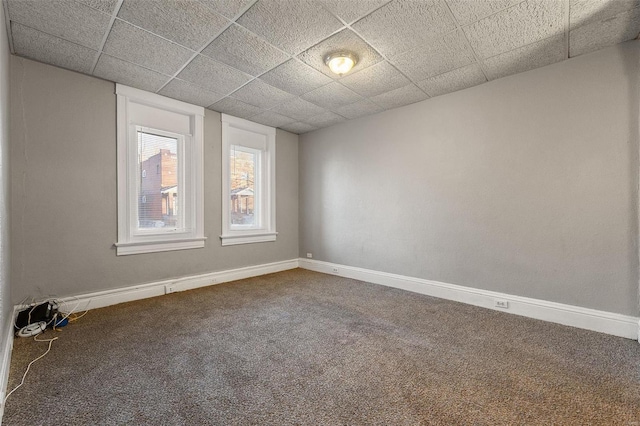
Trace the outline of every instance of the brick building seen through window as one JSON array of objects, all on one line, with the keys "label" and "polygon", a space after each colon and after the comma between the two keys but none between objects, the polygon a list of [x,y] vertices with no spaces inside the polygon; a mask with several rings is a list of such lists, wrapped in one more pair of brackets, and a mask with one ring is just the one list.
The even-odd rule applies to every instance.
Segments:
[{"label": "brick building seen through window", "polygon": [[257,225],[255,222],[256,204],[255,200],[257,195],[255,177],[257,157],[255,153],[237,149],[232,146],[230,168],[230,196],[231,224]]},{"label": "brick building seen through window", "polygon": [[178,214],[178,185],[177,154],[169,149],[159,149],[157,153],[140,162],[141,175],[140,192],[141,200],[139,204],[139,228],[176,227]]}]

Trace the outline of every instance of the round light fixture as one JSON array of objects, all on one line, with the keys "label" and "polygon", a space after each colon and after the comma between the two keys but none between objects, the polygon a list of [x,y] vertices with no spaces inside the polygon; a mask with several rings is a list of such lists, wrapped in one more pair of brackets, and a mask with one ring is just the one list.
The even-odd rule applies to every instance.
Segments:
[{"label": "round light fixture", "polygon": [[347,52],[338,52],[327,55],[325,58],[325,64],[330,68],[332,72],[341,76],[347,73],[354,67],[357,62],[357,58],[354,54]]}]

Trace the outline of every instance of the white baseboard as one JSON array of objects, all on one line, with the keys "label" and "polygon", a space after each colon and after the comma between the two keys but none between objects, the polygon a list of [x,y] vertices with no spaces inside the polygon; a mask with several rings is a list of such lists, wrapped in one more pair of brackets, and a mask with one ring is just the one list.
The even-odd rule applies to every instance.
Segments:
[{"label": "white baseboard", "polygon": [[[320,261],[301,258],[277,262],[142,284],[116,289],[96,292],[62,298],[63,310],[77,307],[77,310],[94,309],[131,301],[164,295],[166,286],[170,286],[174,292],[187,290],[293,269],[299,267],[324,273],[342,276],[432,296],[528,317],[632,339],[640,341],[640,318],[587,308],[451,284]],[[4,332],[7,337],[0,369],[0,394],[5,391],[13,339],[13,323]],[[497,298],[508,302],[508,309],[494,307]],[[16,305],[16,310],[24,308]]]},{"label": "white baseboard", "polygon": [[[599,332],[640,341],[640,318],[587,308],[479,289],[440,282],[331,263],[301,258],[298,267],[319,272],[342,276],[441,298],[551,322]],[[508,301],[508,309],[494,307],[496,299]]]},{"label": "white baseboard", "polygon": [[[79,310],[94,309],[131,301],[158,296],[165,294],[165,286],[170,285],[174,292],[183,291],[216,284],[298,268],[298,258],[290,260],[239,268],[235,269],[154,282],[131,286],[123,288],[108,290],[61,298],[61,310],[77,308]],[[4,400],[7,388],[14,334],[13,323],[18,312],[27,306],[16,305],[11,320],[3,332],[5,340],[0,367],[0,425],[4,411]]]},{"label": "white baseboard", "polygon": [[298,268],[298,259],[289,260],[210,273],[148,283],[110,290],[96,292],[62,298],[61,310],[72,309],[83,311],[89,309],[94,309],[131,301],[164,295],[166,286],[171,286],[173,292],[183,291],[216,284],[268,274]]},{"label": "white baseboard", "polygon": [[[586,308],[450,284],[319,261],[300,258],[278,262],[155,282],[62,298],[63,309],[76,307],[80,310],[94,309],[131,301],[163,295],[167,285],[171,286],[174,292],[187,290],[293,269],[298,267],[324,273],[337,275],[414,292],[552,322],[600,332],[622,337],[639,340],[640,318]],[[14,333],[13,320],[22,306],[16,306],[13,313],[12,320],[2,331],[5,342],[0,367],[0,424],[4,411],[4,399],[7,387]],[[508,309],[495,308],[495,299],[505,300],[509,303]]]},{"label": "white baseboard", "polygon": [[0,369],[0,423],[1,425],[5,407],[4,401],[6,394],[10,369],[11,355],[13,347],[14,333],[14,321],[18,312],[18,307],[15,307],[12,312],[10,319],[5,325],[2,330],[2,336],[4,343],[2,349]]}]

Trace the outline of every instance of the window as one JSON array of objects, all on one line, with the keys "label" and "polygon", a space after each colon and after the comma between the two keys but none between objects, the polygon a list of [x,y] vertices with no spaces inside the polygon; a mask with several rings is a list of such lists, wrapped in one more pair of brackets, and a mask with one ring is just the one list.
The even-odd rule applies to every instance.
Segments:
[{"label": "window", "polygon": [[[116,85],[118,125],[118,229],[117,255],[123,255],[204,247],[203,210],[203,190],[202,137],[204,109],[178,101],[118,84]],[[155,166],[156,174],[148,174]]]},{"label": "window", "polygon": [[221,240],[223,246],[229,245],[271,241],[275,241],[277,233],[275,227],[275,129],[228,115],[222,113],[223,165],[223,186],[222,191],[223,219]]}]

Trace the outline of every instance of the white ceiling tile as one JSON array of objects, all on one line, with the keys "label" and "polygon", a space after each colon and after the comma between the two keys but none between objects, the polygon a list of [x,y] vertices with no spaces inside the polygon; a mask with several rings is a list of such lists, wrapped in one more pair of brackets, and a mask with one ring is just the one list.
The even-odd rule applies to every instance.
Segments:
[{"label": "white ceiling tile", "polygon": [[260,78],[270,84],[288,92],[298,95],[310,91],[327,84],[332,81],[329,77],[295,59],[292,59],[287,62],[262,75]]},{"label": "white ceiling tile", "polygon": [[458,30],[439,37],[420,47],[400,55],[391,57],[392,62],[402,71],[408,76],[414,80],[421,80],[459,68],[474,62],[475,58],[461,30]]},{"label": "white ceiling tile", "polygon": [[446,0],[453,14],[460,25],[465,25],[488,16],[501,10],[514,5],[522,1],[523,0]]},{"label": "white ceiling tile", "polygon": [[235,69],[229,66],[202,55],[197,55],[177,76],[178,78],[219,93],[227,94],[232,92],[252,79],[251,76]]},{"label": "white ceiling tile", "polygon": [[570,31],[570,56],[572,57],[597,50],[614,44],[637,38],[640,31],[640,8],[636,8],[629,11],[619,14],[614,17],[607,19],[590,23]]},{"label": "white ceiling tile", "polygon": [[480,84],[487,81],[479,65],[476,63],[436,76],[435,76],[417,83],[417,85],[432,97],[460,90]]},{"label": "white ceiling tile", "polygon": [[277,49],[261,38],[241,27],[235,24],[227,29],[204,49],[201,53],[240,70],[255,76],[259,75],[288,59],[289,55]]},{"label": "white ceiling tile", "polygon": [[284,102],[295,97],[294,95],[267,84],[258,79],[255,79],[232,94],[231,96],[242,101],[261,108],[268,109],[276,105]]},{"label": "white ceiling tile", "polygon": [[262,109],[230,97],[226,97],[212,105],[209,108],[213,110],[231,115],[238,117],[247,119],[263,111]]},{"label": "white ceiling tile", "polygon": [[114,12],[115,7],[119,0],[75,0],[77,1],[105,13],[110,14]]},{"label": "white ceiling tile", "polygon": [[345,118],[339,115],[329,111],[327,111],[321,114],[313,116],[305,120],[305,122],[311,125],[319,128],[323,127],[327,127],[340,122],[345,121]]},{"label": "white ceiling tile", "polygon": [[168,75],[172,75],[176,72],[186,63],[193,53],[183,47],[133,26],[123,21],[116,19],[104,47],[103,51],[108,54]]},{"label": "white ceiling tile", "polygon": [[291,124],[283,125],[281,128],[284,130],[297,134],[301,134],[317,129],[317,127],[311,125],[303,122],[296,122]]},{"label": "white ceiling tile", "polygon": [[226,17],[230,19],[234,18],[246,7],[254,0],[198,0],[202,3],[214,11],[221,14]]},{"label": "white ceiling tile", "polygon": [[304,121],[309,117],[321,114],[325,112],[325,109],[305,100],[300,98],[297,98],[293,100],[289,100],[284,103],[277,106],[271,110],[300,121]]},{"label": "white ceiling tile", "polygon": [[199,106],[208,107],[223,97],[221,94],[209,91],[200,87],[178,79],[173,79],[158,93],[161,95],[176,99]]},{"label": "white ceiling tile", "polygon": [[365,97],[369,97],[407,85],[411,82],[388,62],[384,61],[345,77],[341,81],[341,83],[357,93]]},{"label": "white ceiling tile", "polygon": [[98,77],[148,91],[155,92],[163,86],[168,81],[170,77],[128,62],[110,56],[103,53],[101,54],[93,74]]},{"label": "white ceiling tile", "polygon": [[[637,37],[640,30],[640,0],[121,0],[5,0],[15,54],[90,75],[96,57],[94,76],[150,91],[160,90],[165,95],[244,118],[257,117],[262,122],[301,133],[348,118],[354,118],[483,83],[485,78],[494,79],[567,59],[567,45],[572,57]],[[339,50],[349,50],[360,58],[351,73],[341,77],[332,74],[324,62],[324,57]],[[114,12],[120,13],[108,35],[109,23]],[[106,34],[104,54],[98,53]],[[566,24],[570,26],[569,40],[565,36]],[[162,86],[179,71],[179,77]],[[222,31],[207,47],[203,45]]]},{"label": "white ceiling tile", "polygon": [[486,58],[515,49],[540,40],[564,33],[563,6],[562,1],[552,0],[529,0],[476,22],[464,28],[466,34],[473,49],[479,57]]},{"label": "white ceiling tile", "polygon": [[378,8],[389,2],[391,0],[347,0],[349,1],[341,0],[321,0],[325,7],[335,15],[347,23],[351,23],[363,17]]},{"label": "white ceiling tile", "polygon": [[271,111],[265,111],[252,117],[251,116],[251,121],[255,122],[269,126],[276,127],[280,127],[284,125],[293,123],[296,120]]},{"label": "white ceiling tile", "polygon": [[16,54],[29,58],[60,67],[86,73],[90,73],[97,51],[88,48],[21,25],[12,21],[11,26],[11,31],[14,41],[14,49]]},{"label": "white ceiling tile", "polygon": [[276,46],[291,54],[296,54],[323,39],[343,26],[340,21],[318,3],[310,0],[260,0],[255,4],[243,15],[237,20],[238,24],[263,37]]},{"label": "white ceiling tile", "polygon": [[367,99],[361,101],[340,107],[334,110],[336,113],[349,119],[353,119],[364,116],[372,114],[379,112],[383,110],[383,108],[372,102]]},{"label": "white ceiling tile", "polygon": [[362,100],[361,96],[337,82],[333,82],[329,84],[302,95],[302,98],[318,105],[328,108],[333,108]]},{"label": "white ceiling tile", "polygon": [[356,32],[363,36],[366,41],[385,55],[399,54],[427,42],[440,34],[451,31],[455,28],[455,24],[443,0],[425,0],[421,1],[409,0],[394,0],[357,22],[352,26]]},{"label": "white ceiling tile", "polygon": [[202,48],[213,36],[217,34],[230,22],[198,2],[191,0],[137,0],[133,1],[124,1],[118,13],[119,18],[191,49],[197,50]]},{"label": "white ceiling tile", "polygon": [[570,29],[575,29],[590,22],[601,21],[640,6],[640,0],[602,0],[598,1],[590,0],[571,0],[569,9],[570,13]]},{"label": "white ceiling tile", "polygon": [[490,80],[548,65],[566,59],[566,44],[564,36],[558,36],[543,40],[490,58],[483,61],[484,67]]},{"label": "white ceiling tile", "polygon": [[325,57],[330,54],[340,51],[347,51],[356,55],[358,59],[356,65],[350,73],[356,72],[377,63],[383,59],[373,48],[352,31],[348,29],[344,29],[307,50],[298,56],[301,60],[324,74],[334,79],[341,78],[337,75],[332,73],[324,61]]},{"label": "white ceiling tile", "polygon": [[429,96],[425,94],[416,85],[411,84],[404,87],[372,97],[370,100],[382,107],[384,109],[390,109],[418,102],[429,98]]},{"label": "white ceiling tile", "polygon": [[110,16],[88,6],[69,0],[9,0],[7,3],[10,20],[51,35],[97,50],[101,47],[102,40],[110,22]]}]

